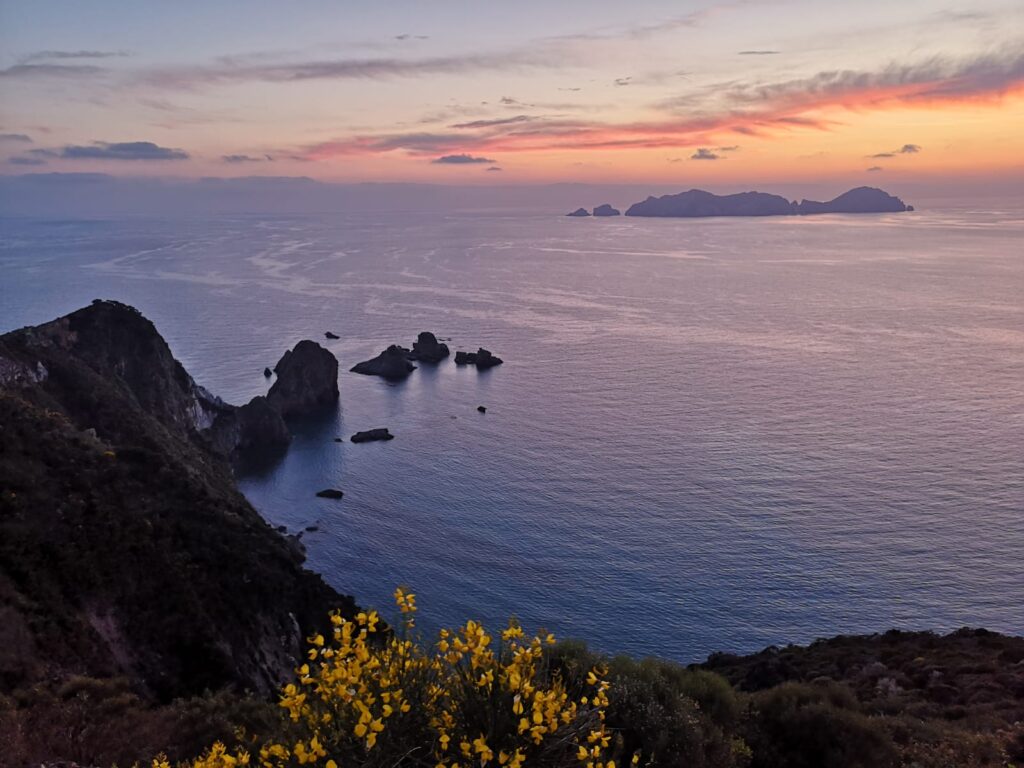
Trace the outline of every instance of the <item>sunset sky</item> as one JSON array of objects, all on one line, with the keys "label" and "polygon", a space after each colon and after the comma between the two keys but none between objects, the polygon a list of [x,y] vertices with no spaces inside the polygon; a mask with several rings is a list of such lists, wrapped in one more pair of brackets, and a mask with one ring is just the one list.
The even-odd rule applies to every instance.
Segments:
[{"label": "sunset sky", "polygon": [[1020,0],[928,1],[741,0],[692,2],[497,2],[430,0],[363,2],[3,2],[0,11],[0,174],[97,171],[120,175],[184,176],[304,176],[333,181],[426,181],[447,183],[630,182],[743,183],[828,177],[868,181],[1024,175],[1024,4]]}]

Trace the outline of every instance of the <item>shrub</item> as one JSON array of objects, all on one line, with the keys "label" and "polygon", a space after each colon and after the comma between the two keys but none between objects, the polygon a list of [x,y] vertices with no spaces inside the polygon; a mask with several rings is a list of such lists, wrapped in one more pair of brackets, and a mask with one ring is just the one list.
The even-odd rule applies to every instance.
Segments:
[{"label": "shrub", "polygon": [[[588,768],[613,768],[611,734],[605,723],[609,683],[603,679],[606,670],[593,667],[579,680],[568,680],[551,666],[543,649],[556,643],[552,635],[525,640],[523,630],[512,620],[496,645],[483,626],[471,620],[455,631],[442,630],[431,648],[412,640],[416,597],[400,589],[394,594],[403,619],[396,633],[386,630],[376,612],[361,612],[350,622],[337,613],[331,617],[332,633],[311,637],[307,662],[298,667],[296,680],[284,687],[279,704],[287,715],[273,737],[248,749],[230,750],[221,742],[190,764],[195,768],[222,768],[252,761],[268,768],[308,765],[337,766],[435,766],[445,768],[472,766],[584,766]],[[167,759],[156,759],[153,768],[170,768]]]},{"label": "shrub", "polygon": [[847,687],[833,683],[813,684],[785,683],[752,696],[748,738],[753,754],[752,768],[884,768],[897,765],[897,751],[881,720],[869,718],[858,711],[855,697]]}]

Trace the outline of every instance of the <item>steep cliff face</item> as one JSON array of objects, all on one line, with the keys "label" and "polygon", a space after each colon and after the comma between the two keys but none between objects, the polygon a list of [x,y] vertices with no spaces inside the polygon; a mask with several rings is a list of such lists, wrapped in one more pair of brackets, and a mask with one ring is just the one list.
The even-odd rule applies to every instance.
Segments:
[{"label": "steep cliff face", "polygon": [[321,626],[332,608],[353,612],[354,603],[302,568],[301,558],[289,542],[273,531],[237,491],[225,455],[216,449],[224,434],[212,425],[230,423],[244,441],[247,426],[262,421],[277,430],[281,415],[263,400],[235,410],[199,387],[175,359],[153,325],[130,306],[101,301],[53,322],[0,336],[0,692],[30,685],[35,681],[77,674],[127,676],[159,699],[232,685],[268,692],[291,671],[305,637]]}]

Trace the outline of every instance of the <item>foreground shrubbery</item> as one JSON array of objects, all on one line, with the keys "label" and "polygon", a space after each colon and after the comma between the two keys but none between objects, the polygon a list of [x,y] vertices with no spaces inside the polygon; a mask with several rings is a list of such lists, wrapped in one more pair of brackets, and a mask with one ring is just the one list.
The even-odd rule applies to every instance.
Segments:
[{"label": "foreground shrubbery", "polygon": [[[654,659],[607,658],[576,642],[556,643],[551,635],[528,638],[513,620],[497,639],[472,620],[455,631],[443,631],[430,647],[413,640],[415,596],[399,590],[395,593],[402,619],[395,631],[385,628],[376,612],[361,613],[352,621],[333,615],[331,634],[311,638],[307,659],[280,695],[278,719],[268,719],[264,710],[248,710],[250,729],[217,742],[200,757],[181,764],[190,768],[222,768],[250,764],[274,768],[323,766],[467,768],[471,766],[621,768],[629,764],[663,768],[937,768],[1008,767],[1023,741],[1020,723],[1007,723],[996,732],[965,728],[951,720],[924,720],[873,698],[867,706],[853,687],[821,675],[807,683],[790,680],[744,694],[719,674]],[[175,761],[160,757],[152,768],[169,768]],[[765,669],[754,664],[752,681],[765,676]],[[789,660],[793,673],[801,659]],[[745,658],[735,659],[745,670]]]},{"label": "foreground shrubbery", "polygon": [[[368,766],[426,765],[447,768],[466,766],[585,766],[589,768],[616,768],[612,753],[622,753],[605,722],[608,703],[606,671],[595,665],[578,678],[565,676],[551,664],[544,647],[556,644],[553,636],[526,638],[517,623],[511,621],[496,643],[479,623],[470,621],[456,631],[441,630],[438,641],[429,649],[410,638],[414,624],[415,596],[398,589],[395,597],[404,619],[396,632],[385,630],[376,612],[360,612],[352,622],[334,614],[331,635],[311,637],[307,661],[297,671],[297,680],[284,687],[280,704],[288,716],[271,739],[229,751],[221,742],[191,764],[196,768],[219,768],[253,762],[269,768],[310,765],[338,768],[349,765]],[[166,760],[156,759],[153,768],[170,768]]]}]

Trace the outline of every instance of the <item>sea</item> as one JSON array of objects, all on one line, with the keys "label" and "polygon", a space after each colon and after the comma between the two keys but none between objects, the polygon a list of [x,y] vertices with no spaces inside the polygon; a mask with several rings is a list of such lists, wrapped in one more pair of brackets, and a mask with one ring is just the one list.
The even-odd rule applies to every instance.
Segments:
[{"label": "sea", "polygon": [[[391,616],[391,592],[400,584],[417,593],[424,634],[474,618],[497,628],[514,615],[527,627],[585,640],[597,650],[694,662],[715,651],[744,652],[839,634],[977,626],[1024,633],[1024,207],[933,206],[909,214],[688,220],[580,219],[521,213],[401,213],[102,220],[0,219],[0,332],[46,321],[103,297],[130,303],[151,319],[198,383],[237,405],[269,389],[262,372],[300,339],[315,339],[339,357],[341,400],[336,413],[295,425],[295,440],[283,458],[239,470],[240,489],[270,524],[302,534],[309,565],[334,587]],[[486,372],[453,364],[423,365],[400,384],[347,372],[393,343],[408,346],[427,329],[458,350],[486,347],[506,362]],[[351,444],[349,435],[375,426],[391,429],[391,442]],[[315,497],[324,487],[344,490],[340,502]]]}]

